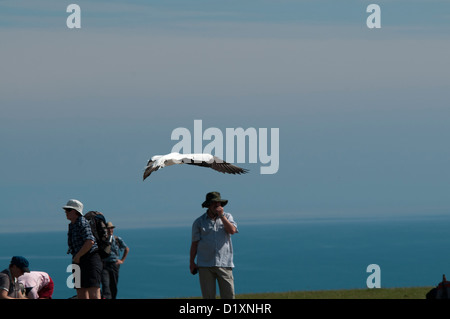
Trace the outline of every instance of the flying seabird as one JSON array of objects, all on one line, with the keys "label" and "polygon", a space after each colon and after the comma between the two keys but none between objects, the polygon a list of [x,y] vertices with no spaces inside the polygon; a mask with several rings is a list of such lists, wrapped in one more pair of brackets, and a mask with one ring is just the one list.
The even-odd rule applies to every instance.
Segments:
[{"label": "flying seabird", "polygon": [[226,162],[218,157],[208,154],[201,153],[197,154],[182,154],[174,152],[169,154],[163,155],[156,155],[151,158],[148,162],[144,172],[143,179],[144,180],[153,172],[163,167],[178,164],[186,164],[200,166],[205,167],[209,167],[215,170],[223,173],[234,174],[244,174],[249,171]]}]

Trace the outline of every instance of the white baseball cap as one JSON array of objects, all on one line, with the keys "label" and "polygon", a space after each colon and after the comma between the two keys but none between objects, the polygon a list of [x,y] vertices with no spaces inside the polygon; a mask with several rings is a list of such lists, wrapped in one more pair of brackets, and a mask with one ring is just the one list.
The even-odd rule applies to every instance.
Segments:
[{"label": "white baseball cap", "polygon": [[63,206],[63,209],[73,209],[80,213],[82,216],[83,214],[83,204],[79,201],[75,199],[71,199],[67,202],[66,206]]}]

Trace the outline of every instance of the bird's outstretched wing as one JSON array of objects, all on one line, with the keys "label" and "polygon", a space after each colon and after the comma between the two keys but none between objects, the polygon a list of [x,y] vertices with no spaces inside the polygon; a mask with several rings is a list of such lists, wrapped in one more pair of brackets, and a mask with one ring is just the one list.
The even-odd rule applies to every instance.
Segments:
[{"label": "bird's outstretched wing", "polygon": [[231,174],[244,174],[248,172],[248,170],[239,167],[229,163],[219,158],[220,157],[213,156],[212,159],[213,160],[197,162],[195,161],[190,161],[192,162],[187,161],[184,163],[191,165],[195,165],[205,167],[209,167],[219,172]]}]

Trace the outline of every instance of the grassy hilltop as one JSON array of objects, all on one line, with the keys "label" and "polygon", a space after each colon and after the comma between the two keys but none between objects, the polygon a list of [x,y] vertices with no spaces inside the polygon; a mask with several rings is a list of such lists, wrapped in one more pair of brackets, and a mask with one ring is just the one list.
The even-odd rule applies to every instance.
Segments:
[{"label": "grassy hilltop", "polygon": [[426,294],[434,287],[411,287],[409,288],[390,288],[368,289],[331,290],[315,291],[298,291],[275,293],[240,294],[235,297],[238,299],[425,299]]}]

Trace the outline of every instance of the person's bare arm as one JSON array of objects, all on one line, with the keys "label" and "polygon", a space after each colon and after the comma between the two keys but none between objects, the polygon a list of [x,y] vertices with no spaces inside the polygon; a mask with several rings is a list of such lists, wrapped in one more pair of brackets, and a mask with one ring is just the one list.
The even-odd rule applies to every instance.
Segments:
[{"label": "person's bare arm", "polygon": [[80,262],[80,258],[84,255],[89,252],[89,251],[92,247],[94,245],[94,241],[87,239],[84,243],[82,247],[74,257],[73,260],[74,263],[77,264]]},{"label": "person's bare arm", "polygon": [[190,271],[193,275],[194,274],[194,270],[198,267],[197,266],[195,263],[195,259],[197,254],[197,250],[199,241],[196,241],[191,243],[190,254]]}]

